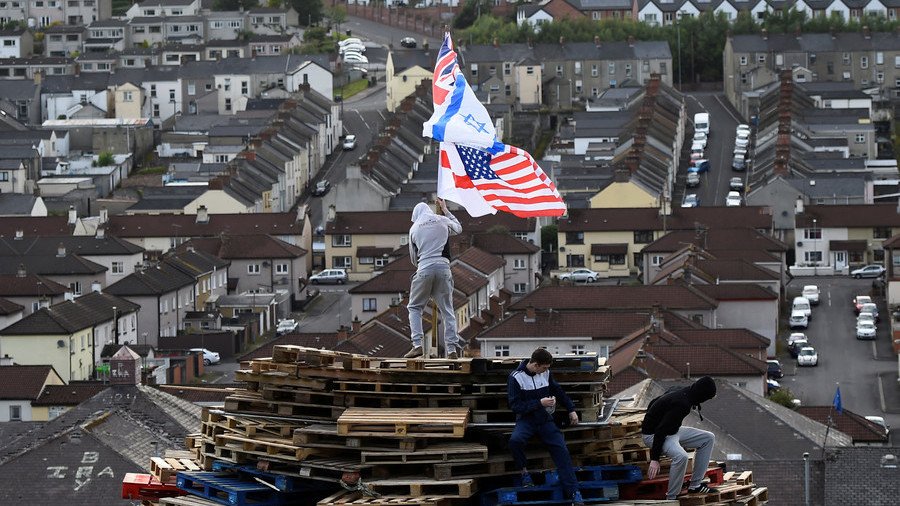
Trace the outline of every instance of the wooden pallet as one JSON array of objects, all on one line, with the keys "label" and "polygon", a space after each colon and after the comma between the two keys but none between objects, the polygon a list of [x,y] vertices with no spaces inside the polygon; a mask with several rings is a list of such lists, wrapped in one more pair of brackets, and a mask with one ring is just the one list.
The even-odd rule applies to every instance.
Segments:
[{"label": "wooden pallet", "polygon": [[377,436],[388,437],[440,437],[463,438],[470,413],[469,408],[440,408],[394,409],[349,408],[337,419],[337,433],[343,435]]},{"label": "wooden pallet", "polygon": [[255,392],[261,384],[268,385],[284,385],[318,391],[326,391],[331,389],[331,381],[326,379],[307,377],[309,376],[298,377],[296,373],[291,374],[277,371],[265,372],[249,370],[239,370],[235,372],[235,380],[254,386],[247,389]]},{"label": "wooden pallet", "polygon": [[428,442],[426,439],[409,437],[405,438],[392,438],[388,439],[339,435],[335,425],[316,424],[296,429],[293,434],[293,444],[297,446],[304,446],[341,449],[346,448],[374,451],[390,451],[407,452],[426,447]]},{"label": "wooden pallet", "polygon": [[[437,480],[472,479],[484,478],[486,476],[517,475],[522,472],[509,455],[489,457],[488,461],[477,463],[463,463],[457,462],[437,463],[432,466],[433,477]],[[527,456],[527,469],[536,471],[554,468],[555,464],[549,454]]]},{"label": "wooden pallet", "polygon": [[434,445],[426,448],[411,452],[361,452],[361,462],[368,464],[429,464],[451,462],[485,462],[488,458],[488,450],[486,446],[474,443],[447,443]]},{"label": "wooden pallet", "polygon": [[151,474],[157,478],[162,483],[168,483],[175,480],[177,473],[181,471],[198,471],[202,468],[191,458],[155,457],[151,457]]},{"label": "wooden pallet", "polygon": [[341,406],[325,406],[284,401],[274,401],[247,395],[231,395],[225,399],[224,410],[235,413],[244,413],[270,415],[295,418],[299,420],[322,421],[331,421],[337,418],[345,410]]},{"label": "wooden pallet", "polygon": [[350,382],[336,381],[335,392],[365,394],[378,394],[426,396],[432,395],[447,396],[458,395],[462,390],[462,385],[457,383],[438,384],[430,383],[408,383],[384,381],[372,382],[362,382],[356,381]]},{"label": "wooden pallet", "polygon": [[367,486],[372,490],[384,495],[429,496],[452,498],[467,498],[473,496],[477,490],[477,480],[470,479],[438,481],[426,479],[387,479],[367,482]]},{"label": "wooden pallet", "polygon": [[159,500],[159,504],[169,506],[221,506],[221,503],[197,497],[189,496],[179,496],[177,497],[164,497]]},{"label": "wooden pallet", "polygon": [[598,464],[609,465],[628,464],[632,463],[647,462],[650,460],[650,449],[646,448],[640,448],[638,449],[624,449],[619,451],[600,453],[592,456]]},{"label": "wooden pallet", "polygon": [[272,361],[280,363],[295,363],[302,362],[311,366],[330,366],[340,361],[352,359],[356,355],[348,353],[293,345],[274,345],[272,355]]},{"label": "wooden pallet", "polygon": [[369,497],[359,492],[341,491],[319,501],[316,506],[447,506],[452,503],[452,499],[444,497],[426,496],[417,497],[384,495],[378,498]]},{"label": "wooden pallet", "polygon": [[301,461],[312,455],[320,454],[324,451],[320,449],[294,446],[290,440],[278,440],[267,438],[249,438],[228,434],[216,436],[216,454],[218,458],[220,450],[228,449],[231,458],[237,457],[238,463],[248,460],[248,456],[258,456],[289,461]]},{"label": "wooden pallet", "polygon": [[641,436],[632,436],[622,438],[603,441],[595,441],[586,445],[584,453],[607,452],[618,452],[628,450],[638,450],[646,447]]}]

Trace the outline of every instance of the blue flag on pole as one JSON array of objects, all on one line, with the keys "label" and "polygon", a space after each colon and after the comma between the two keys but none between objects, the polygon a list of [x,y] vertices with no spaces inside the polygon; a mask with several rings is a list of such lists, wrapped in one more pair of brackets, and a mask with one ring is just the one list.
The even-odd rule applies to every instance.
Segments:
[{"label": "blue flag on pole", "polygon": [[840,390],[839,386],[838,386],[834,395],[833,402],[833,407],[838,413],[842,414],[842,402]]}]

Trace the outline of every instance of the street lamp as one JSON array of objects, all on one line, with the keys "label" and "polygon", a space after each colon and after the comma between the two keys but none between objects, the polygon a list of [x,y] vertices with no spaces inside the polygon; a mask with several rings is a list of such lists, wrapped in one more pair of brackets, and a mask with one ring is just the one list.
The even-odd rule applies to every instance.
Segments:
[{"label": "street lamp", "polygon": [[675,22],[677,33],[678,60],[678,75],[679,91],[682,92],[683,90],[682,77],[682,62],[681,49],[680,26],[680,13],[676,12]]},{"label": "street lamp", "polygon": [[817,240],[819,233],[817,229],[817,219],[813,217],[813,231],[812,235],[813,239],[813,253],[812,257],[814,262],[814,275],[817,275],[818,257],[817,252],[818,254],[817,247]]}]

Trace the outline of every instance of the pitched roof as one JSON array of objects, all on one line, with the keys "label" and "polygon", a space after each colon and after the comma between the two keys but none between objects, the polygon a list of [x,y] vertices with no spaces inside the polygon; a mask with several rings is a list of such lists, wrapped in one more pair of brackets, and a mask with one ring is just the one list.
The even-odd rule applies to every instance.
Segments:
[{"label": "pitched roof", "polygon": [[594,339],[619,339],[647,325],[648,315],[634,312],[596,311],[560,311],[555,310],[536,310],[534,321],[529,321],[524,312],[517,312],[481,333],[478,337],[494,339],[501,338],[543,337],[551,336],[560,337],[588,337]]},{"label": "pitched roof", "polygon": [[4,335],[67,335],[99,324],[113,319],[112,306],[116,307],[118,314],[125,314],[138,311],[141,306],[109,293],[92,292],[72,300],[67,300],[39,310],[1,330]]},{"label": "pitched roof", "polygon": [[257,235],[262,234],[278,236],[298,235],[302,233],[303,221],[298,219],[296,213],[253,213],[251,214],[208,214],[208,223],[198,223],[196,215],[120,215],[110,216],[107,231],[108,235],[125,238],[152,237],[170,237],[178,235],[184,237],[213,237],[223,233],[234,235]]},{"label": "pitched roof", "polygon": [[759,285],[751,283],[735,283],[731,284],[707,285],[692,285],[692,288],[717,301],[764,300],[773,300],[778,298],[778,295],[772,291]]},{"label": "pitched roof", "polygon": [[195,283],[195,278],[166,263],[161,263],[137,271],[123,278],[106,288],[106,292],[117,295],[128,296],[136,296],[147,295],[156,296],[166,294]]},{"label": "pitched roof", "polygon": [[336,346],[335,350],[351,353],[356,353],[376,357],[402,357],[411,347],[410,337],[398,334],[380,325],[369,325]]},{"label": "pitched roof", "polygon": [[67,253],[62,257],[55,255],[34,255],[0,256],[0,273],[9,274],[16,274],[23,264],[26,272],[49,276],[56,275],[98,275],[106,272],[108,268],[100,264],[84,258],[76,254]]},{"label": "pitched roof", "polygon": [[225,385],[221,384],[201,386],[175,385],[153,385],[158,389],[171,395],[192,403],[198,404],[202,403],[207,404],[224,404],[225,398],[230,395],[234,394],[237,389],[244,390],[244,383],[238,384]]},{"label": "pitched roof", "polygon": [[[410,217],[411,211],[370,211],[366,212],[337,212],[334,221],[326,223],[326,234],[408,234],[411,224]],[[465,213],[459,213],[456,217],[461,223],[464,233],[486,232],[495,227],[504,228],[510,232],[533,232],[535,228],[535,220],[531,218],[520,218],[508,213],[500,213],[474,218],[469,216]]]},{"label": "pitched roof", "polygon": [[411,277],[416,269],[405,270],[395,269],[390,270],[386,270],[368,280],[363,282],[349,290],[350,294],[381,293],[405,293],[409,291],[410,287]]},{"label": "pitched roof", "polygon": [[191,275],[199,276],[230,265],[230,261],[224,260],[216,256],[203,251],[188,249],[191,247],[182,245],[185,249],[176,251],[166,256],[163,261]]},{"label": "pitched roof", "polygon": [[534,244],[530,243],[512,235],[503,233],[488,233],[473,234],[471,237],[473,245],[487,252],[497,254],[533,254],[541,249]]},{"label": "pitched roof", "polygon": [[27,216],[29,217],[18,217],[0,220],[0,237],[13,238],[17,231],[23,231],[24,237],[43,236],[52,236],[71,235],[74,226],[68,224],[68,218],[65,216],[57,216],[35,217]]},{"label": "pitched roof", "polygon": [[49,365],[13,365],[9,366],[0,366],[0,399],[7,400],[36,400],[42,392],[45,383],[51,375],[59,377],[53,367]]},{"label": "pitched roof", "polygon": [[280,258],[285,258],[289,259],[301,257],[307,253],[304,249],[268,235],[252,234],[254,235],[226,235],[216,238],[201,238],[191,239],[188,243],[196,249],[225,260]]},{"label": "pitched roof", "polygon": [[0,297],[0,315],[5,316],[13,314],[23,310],[25,307],[2,297]]},{"label": "pitched roof", "polygon": [[469,247],[459,255],[456,259],[474,268],[485,275],[489,275],[493,273],[497,270],[503,268],[506,263],[503,258],[485,251],[477,247]]},{"label": "pitched roof", "polygon": [[767,348],[770,343],[770,339],[748,329],[705,329],[693,329],[679,330],[673,331],[677,336],[686,342],[692,344],[715,344],[732,349],[750,349]]},{"label": "pitched roof", "polygon": [[274,354],[272,352],[275,345],[292,345],[331,350],[333,350],[337,344],[338,334],[334,333],[304,332],[306,333],[292,333],[279,336],[254,350],[237,357],[239,361],[251,360],[270,357]]},{"label": "pitched roof", "polygon": [[541,287],[527,295],[512,305],[510,309],[524,309],[530,305],[542,309],[648,309],[656,305],[666,309],[711,309],[717,306],[715,300],[682,286],[674,285],[662,286],[547,286]]},{"label": "pitched roof", "polygon": [[58,254],[59,248],[63,248],[67,254],[76,254],[85,256],[104,255],[125,255],[141,253],[145,250],[137,245],[116,237],[105,236],[101,239],[94,236],[76,236],[68,235],[64,236],[24,237],[19,240],[11,240],[0,237],[0,256],[15,255],[47,255],[54,256]]},{"label": "pitched roof", "polygon": [[32,406],[75,406],[83,402],[109,387],[101,381],[73,381],[68,384],[62,385],[47,385],[39,397],[32,402]]},{"label": "pitched roof", "polygon": [[820,228],[861,228],[884,227],[900,227],[900,215],[895,204],[861,204],[859,205],[816,205],[806,206],[804,212],[795,214],[797,228],[811,228],[813,224],[813,218],[817,220],[816,226]]},{"label": "pitched roof", "polygon": [[9,274],[0,274],[0,297],[21,296],[56,296],[61,295],[69,291],[69,288],[46,277],[32,274],[27,274],[24,276]]},{"label": "pitched roof", "polygon": [[701,234],[694,230],[674,230],[642,248],[641,252],[671,252],[680,250],[687,244],[692,244],[714,254],[721,250],[761,250],[773,252],[785,252],[788,248],[786,244],[768,235],[751,228],[712,228]]},{"label": "pitched roof", "polygon": [[854,443],[864,442],[869,443],[887,443],[888,439],[882,427],[851,411],[843,408],[842,413],[835,412],[832,406],[799,406],[796,411],[822,424],[828,424],[830,419],[833,428],[851,437]]},{"label": "pitched roof", "polygon": [[458,264],[453,264],[451,267],[451,273],[453,278],[455,290],[458,290],[467,296],[471,296],[481,288],[489,284],[488,278]]},{"label": "pitched roof", "polygon": [[561,218],[558,223],[559,232],[576,231],[669,230],[696,230],[698,225],[709,228],[733,228],[737,225],[758,229],[771,229],[773,220],[768,207],[712,207],[676,208],[670,216],[661,216],[656,208],[607,208],[569,209],[568,218]]}]

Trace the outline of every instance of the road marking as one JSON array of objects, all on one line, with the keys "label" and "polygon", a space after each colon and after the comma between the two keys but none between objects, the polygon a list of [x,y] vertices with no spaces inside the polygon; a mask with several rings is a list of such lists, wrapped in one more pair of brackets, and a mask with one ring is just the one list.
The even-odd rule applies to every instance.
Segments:
[{"label": "road marking", "polygon": [[715,93],[714,98],[736,122],[740,124],[744,121],[737,117],[725,103],[719,95]]},{"label": "road marking", "polygon": [[369,125],[366,121],[362,114],[359,111],[359,110],[354,111],[356,112],[366,127],[366,129],[371,131],[371,129]]}]

